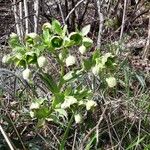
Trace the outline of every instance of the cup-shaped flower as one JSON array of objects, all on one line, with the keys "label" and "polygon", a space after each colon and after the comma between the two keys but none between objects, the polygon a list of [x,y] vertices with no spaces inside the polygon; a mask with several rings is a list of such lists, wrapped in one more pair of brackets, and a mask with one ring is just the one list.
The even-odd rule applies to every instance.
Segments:
[{"label": "cup-shaped flower", "polygon": [[70,33],[69,37],[72,42],[73,40],[76,45],[77,45],[81,44],[82,40],[82,36],[78,33],[77,32],[74,32]]},{"label": "cup-shaped flower", "polygon": [[61,37],[57,36],[54,36],[50,39],[51,45],[53,48],[58,48],[62,47],[63,43],[63,39]]}]

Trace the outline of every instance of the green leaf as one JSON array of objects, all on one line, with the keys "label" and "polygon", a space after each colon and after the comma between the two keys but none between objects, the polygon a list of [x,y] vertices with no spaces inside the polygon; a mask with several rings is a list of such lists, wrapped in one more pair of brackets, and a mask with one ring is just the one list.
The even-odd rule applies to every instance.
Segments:
[{"label": "green leaf", "polygon": [[89,71],[93,65],[92,56],[91,58],[83,60],[83,65],[85,70]]},{"label": "green leaf", "polygon": [[87,26],[83,27],[81,31],[83,36],[85,36],[89,33],[91,26],[89,25],[85,25]]},{"label": "green leaf", "polygon": [[145,81],[143,77],[137,74],[136,75],[135,73],[136,77],[140,83],[143,88],[146,86],[146,85]]},{"label": "green leaf", "polygon": [[59,35],[62,35],[63,31],[61,27],[61,25],[59,21],[57,20],[53,20],[52,23],[52,28],[54,32],[55,33]]},{"label": "green leaf", "polygon": [[67,26],[66,24],[63,28],[62,37],[66,37],[65,36],[67,32]]},{"label": "green leaf", "polygon": [[15,59],[16,66],[21,66],[25,68],[26,66],[26,61],[23,59],[19,60]]},{"label": "green leaf", "polygon": [[44,31],[43,29],[43,34],[44,42],[47,43],[49,42],[51,36],[50,35],[49,29],[45,29]]},{"label": "green leaf", "polygon": [[59,91],[59,89],[57,85],[50,74],[44,73],[38,75],[40,76],[40,77],[47,87],[52,93],[58,93]]},{"label": "green leaf", "polygon": [[44,106],[36,110],[35,111],[35,117],[39,119],[44,119],[49,117],[50,113],[50,110],[46,107]]},{"label": "green leaf", "polygon": [[60,106],[64,101],[64,94],[62,93],[57,93],[57,95],[56,93],[52,102],[52,107],[55,108],[59,108]]},{"label": "green leaf", "polygon": [[74,76],[74,74],[75,76],[74,71],[69,71],[68,73],[63,76],[63,79],[66,81],[71,80]]}]

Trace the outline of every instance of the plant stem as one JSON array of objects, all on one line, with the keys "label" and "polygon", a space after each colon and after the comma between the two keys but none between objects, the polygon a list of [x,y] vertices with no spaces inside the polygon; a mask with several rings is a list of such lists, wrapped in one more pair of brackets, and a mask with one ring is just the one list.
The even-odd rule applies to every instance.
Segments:
[{"label": "plant stem", "polygon": [[73,121],[74,115],[72,115],[68,124],[67,128],[65,132],[62,140],[60,146],[59,150],[64,150],[66,140],[68,136],[69,131],[71,127]]}]

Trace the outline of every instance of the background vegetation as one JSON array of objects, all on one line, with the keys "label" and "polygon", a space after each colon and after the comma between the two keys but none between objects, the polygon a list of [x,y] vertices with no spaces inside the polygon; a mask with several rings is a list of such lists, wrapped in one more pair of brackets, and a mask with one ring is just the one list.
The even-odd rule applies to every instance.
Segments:
[{"label": "background vegetation", "polygon": [[150,45],[150,2],[147,0],[56,0],[38,0],[30,1],[24,0],[18,1],[0,0],[0,85],[0,149],[38,150],[45,149],[88,150],[150,150],[150,85],[150,79],[149,75],[150,67]]}]

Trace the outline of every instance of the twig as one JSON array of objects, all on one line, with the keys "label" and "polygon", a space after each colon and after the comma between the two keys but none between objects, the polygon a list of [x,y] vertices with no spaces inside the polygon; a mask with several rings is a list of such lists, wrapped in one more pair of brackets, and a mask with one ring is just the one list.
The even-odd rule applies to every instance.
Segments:
[{"label": "twig", "polygon": [[96,126],[89,131],[89,132],[84,138],[82,142],[82,144],[80,148],[80,150],[83,150],[84,148],[83,149],[84,145],[84,144],[92,133],[96,130],[96,131],[99,130],[99,127],[103,119],[108,106],[106,104],[106,106],[103,111]]},{"label": "twig", "polygon": [[73,9],[72,7],[72,9],[68,14],[65,20],[65,23],[69,18],[70,16],[80,4],[84,2],[84,0],[80,0],[75,6]]},{"label": "twig", "polygon": [[63,23],[64,26],[66,24],[65,21],[64,15],[62,9],[62,8],[60,0],[56,0],[57,4],[58,4],[61,15]]},{"label": "twig", "polygon": [[10,150],[14,150],[14,149],[8,137],[3,129],[1,125],[0,126],[0,130],[8,145],[10,149]]},{"label": "twig", "polygon": [[[147,57],[148,52],[149,54],[150,48],[150,13],[149,15],[149,19],[148,32],[148,37],[147,41],[143,55],[143,58]],[[149,12],[150,12],[150,11],[149,10]]]},{"label": "twig", "polygon": [[125,22],[126,8],[127,4],[127,0],[124,0],[124,6],[123,13],[122,22],[120,36],[120,41],[122,39],[124,28]]}]

